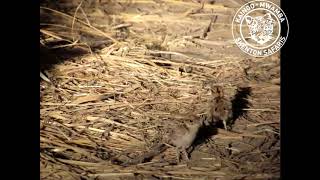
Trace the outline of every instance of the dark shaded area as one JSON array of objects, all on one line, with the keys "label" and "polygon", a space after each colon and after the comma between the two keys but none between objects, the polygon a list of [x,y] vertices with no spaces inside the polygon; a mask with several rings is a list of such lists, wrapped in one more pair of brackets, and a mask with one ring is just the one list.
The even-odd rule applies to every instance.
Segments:
[{"label": "dark shaded area", "polygon": [[237,91],[234,98],[231,102],[232,102],[233,117],[230,121],[229,119],[228,125],[231,126],[236,122],[234,121],[240,117],[240,116],[244,116],[246,113],[245,109],[244,111],[243,109],[249,108],[249,104],[248,97],[251,95],[252,91],[251,87],[239,87],[237,90]]},{"label": "dark shaded area", "polygon": [[172,65],[168,63],[165,63],[155,62],[156,65],[163,67],[171,67]]},{"label": "dark shaded area", "polygon": [[199,130],[198,134],[193,144],[192,148],[190,148],[188,153],[190,154],[194,149],[195,147],[199,146],[199,145],[207,142],[209,138],[213,136],[214,135],[216,135],[218,131],[217,132],[217,128],[216,124],[211,124],[213,125],[206,126],[202,126]]},{"label": "dark shaded area", "polygon": [[[216,128],[225,129],[223,122],[224,121],[216,121],[218,122],[214,122],[216,123],[214,124]],[[230,124],[227,124],[227,126],[230,126]],[[234,120],[232,119],[231,119],[230,122]],[[228,127],[227,127],[228,129],[230,128]]]},{"label": "dark shaded area", "polygon": [[53,65],[64,62],[65,60],[74,58],[88,53],[88,51],[84,49],[80,48],[63,48],[51,49],[46,46],[40,45],[40,70],[46,70],[51,69]]}]

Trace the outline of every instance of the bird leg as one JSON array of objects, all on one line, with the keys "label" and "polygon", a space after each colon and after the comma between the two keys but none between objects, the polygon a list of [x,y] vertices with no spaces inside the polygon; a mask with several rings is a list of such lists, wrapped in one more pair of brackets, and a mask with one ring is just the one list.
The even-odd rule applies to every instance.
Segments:
[{"label": "bird leg", "polygon": [[227,127],[226,122],[227,121],[223,120],[223,124],[226,131],[228,130]]},{"label": "bird leg", "polygon": [[176,155],[177,165],[180,161],[180,156],[181,150],[180,152],[179,148],[176,148]]},{"label": "bird leg", "polygon": [[186,150],[184,150],[186,149],[182,150],[182,154],[183,153],[186,160],[189,160],[188,154]]}]

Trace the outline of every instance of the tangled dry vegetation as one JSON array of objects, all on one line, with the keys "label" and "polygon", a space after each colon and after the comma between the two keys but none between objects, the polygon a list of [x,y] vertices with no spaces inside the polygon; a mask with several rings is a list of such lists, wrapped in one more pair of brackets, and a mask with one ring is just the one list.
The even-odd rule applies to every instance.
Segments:
[{"label": "tangled dry vegetation", "polygon": [[[241,52],[233,42],[231,32],[232,15],[243,2],[238,0],[206,2],[202,8],[200,3],[193,1],[170,0],[96,1],[60,1],[55,2],[43,1],[40,8],[41,21],[40,52],[41,73],[40,88],[40,155],[41,179],[280,179],[280,59],[278,54],[265,58],[253,58]],[[212,132],[206,135],[205,140],[197,140],[191,155],[191,160],[177,165],[169,163],[175,156],[175,151],[171,148],[155,158],[150,162],[124,167],[112,163],[113,157],[129,159],[148,151],[150,147],[161,140],[162,129],[172,124],[181,122],[191,115],[199,116],[203,113],[210,94],[205,87],[209,82],[223,86],[226,95],[233,104],[234,119],[230,124],[232,130],[226,131],[219,126]]]}]

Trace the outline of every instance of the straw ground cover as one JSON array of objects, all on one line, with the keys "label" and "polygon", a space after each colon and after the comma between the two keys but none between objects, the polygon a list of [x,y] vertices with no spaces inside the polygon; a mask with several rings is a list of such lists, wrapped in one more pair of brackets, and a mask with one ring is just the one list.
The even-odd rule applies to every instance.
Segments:
[{"label": "straw ground cover", "polygon": [[[242,53],[233,42],[231,32],[232,16],[243,1],[208,1],[203,5],[195,1],[176,1],[172,0],[156,1],[75,1],[42,2],[40,9],[41,21],[40,52],[40,165],[41,179],[267,179],[278,179],[280,174],[280,59],[278,54],[265,58],[253,58]],[[206,87],[210,83],[223,86],[226,95],[233,104],[234,121],[230,122],[231,131],[225,131],[220,125],[201,135],[204,139],[198,139],[190,155],[192,160],[178,164],[171,163],[175,158],[175,150],[170,148],[146,163],[124,167],[117,165],[115,159],[124,161],[138,156],[148,151],[155,144],[161,141],[163,130],[192,117],[199,117],[205,113],[206,104],[211,94]]]}]

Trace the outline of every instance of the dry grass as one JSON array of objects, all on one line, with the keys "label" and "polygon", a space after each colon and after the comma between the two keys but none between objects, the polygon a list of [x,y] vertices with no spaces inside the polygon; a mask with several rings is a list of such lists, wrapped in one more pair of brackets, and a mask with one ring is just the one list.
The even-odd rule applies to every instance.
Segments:
[{"label": "dry grass", "polygon": [[[72,49],[80,48],[86,51],[85,55],[69,58],[43,71],[41,76],[45,77],[40,83],[40,148],[41,179],[149,179],[153,176],[168,179],[246,179],[278,179],[280,172],[280,91],[279,80],[280,76],[279,55],[261,59],[246,56],[233,44],[229,33],[232,13],[235,9],[222,3],[210,5],[206,4],[202,10],[198,10],[201,5],[191,2],[170,0],[162,2],[140,1],[120,1],[121,5],[115,1],[108,1],[95,5],[89,5],[80,1],[72,1],[59,4],[43,4],[41,10],[42,23],[41,29],[42,37],[40,43],[44,46],[56,49]],[[227,97],[233,99],[236,118],[232,125],[232,132],[218,128],[217,132],[198,145],[191,154],[191,162],[175,165],[171,165],[167,162],[175,158],[173,149],[164,152],[166,162],[161,162],[158,156],[151,162],[123,168],[110,162],[115,157],[125,159],[136,156],[146,151],[154,144],[161,140],[162,129],[170,124],[180,122],[192,116],[200,116],[203,112],[210,94],[205,87],[208,82],[221,85],[225,88]],[[206,39],[198,39],[193,36],[201,35],[202,31],[208,24],[212,15],[220,17]],[[102,43],[96,45],[97,40]]]}]

